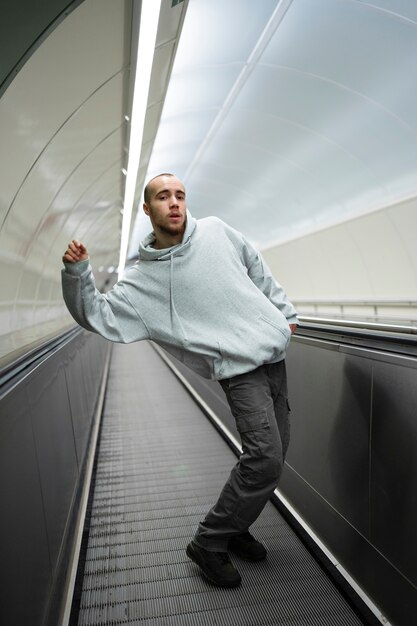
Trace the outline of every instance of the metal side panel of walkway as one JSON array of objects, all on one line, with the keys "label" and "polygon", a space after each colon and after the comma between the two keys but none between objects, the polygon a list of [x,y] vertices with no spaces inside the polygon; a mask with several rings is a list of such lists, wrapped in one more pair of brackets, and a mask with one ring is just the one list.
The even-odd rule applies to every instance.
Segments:
[{"label": "metal side panel of walkway", "polygon": [[78,622],[81,626],[132,624],[151,626],[258,626],[266,625],[317,626],[355,626],[363,623],[357,616],[275,508],[269,503],[252,528],[255,535],[264,542],[268,550],[268,559],[259,563],[249,563],[233,558],[244,580],[238,589],[217,589],[203,578],[197,566],[186,557],[185,549],[198,524],[215,500],[237,458],[149,343],[114,346],[100,437],[91,522]]}]

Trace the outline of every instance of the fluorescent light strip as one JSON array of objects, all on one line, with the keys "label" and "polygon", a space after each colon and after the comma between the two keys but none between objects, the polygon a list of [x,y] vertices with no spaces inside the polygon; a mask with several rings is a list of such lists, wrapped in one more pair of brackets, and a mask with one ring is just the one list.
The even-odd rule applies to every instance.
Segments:
[{"label": "fluorescent light strip", "polygon": [[129,146],[129,155],[125,189],[122,227],[118,273],[119,280],[122,276],[125,267],[134,199],[141,152],[144,127],[152,67],[160,12],[161,0],[142,0],[137,58],[131,120],[131,128]]}]

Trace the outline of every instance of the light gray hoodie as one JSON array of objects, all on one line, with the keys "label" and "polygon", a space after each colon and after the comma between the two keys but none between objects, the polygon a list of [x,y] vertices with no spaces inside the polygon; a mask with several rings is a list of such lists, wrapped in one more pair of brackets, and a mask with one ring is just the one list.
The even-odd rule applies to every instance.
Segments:
[{"label": "light gray hoodie", "polygon": [[182,243],[167,249],[156,249],[152,247],[155,238],[152,232],[140,245],[138,262],[127,270],[123,278],[107,294],[102,294],[96,289],[91,267],[88,260],[76,263],[66,263],[62,273],[63,295],[70,313],[80,325],[113,341],[126,343],[146,339],[154,341],[202,376],[218,380],[231,377],[254,369],[263,364],[284,360],[291,334],[288,323],[297,323],[296,312],[260,255],[241,234],[214,216],[196,221],[187,211],[186,228]]}]

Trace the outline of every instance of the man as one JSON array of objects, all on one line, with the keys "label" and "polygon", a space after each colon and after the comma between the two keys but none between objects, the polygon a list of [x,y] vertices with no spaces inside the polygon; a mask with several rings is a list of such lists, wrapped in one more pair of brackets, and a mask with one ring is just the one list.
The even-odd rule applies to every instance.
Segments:
[{"label": "man", "polygon": [[249,526],[256,520],[278,483],[289,441],[289,412],[284,358],[286,349],[297,322],[296,311],[258,253],[241,234],[214,216],[195,220],[187,210],[184,184],[172,174],[161,174],[150,180],[145,189],[143,207],[153,226],[153,231],[140,245],[138,262],[127,270],[122,281],[106,294],[100,294],[96,289],[86,246],[73,239],[63,257],[65,268],[62,273],[64,297],[69,310],[79,324],[113,341],[129,342],[147,339],[153,340],[202,376],[219,381],[225,393],[242,439],[243,453],[233,469],[216,503],[199,526],[194,538],[187,547],[187,554],[211,581],[220,586],[237,586],[242,579],[228,556],[228,549],[244,559],[256,561],[265,558],[267,549],[248,532]]}]

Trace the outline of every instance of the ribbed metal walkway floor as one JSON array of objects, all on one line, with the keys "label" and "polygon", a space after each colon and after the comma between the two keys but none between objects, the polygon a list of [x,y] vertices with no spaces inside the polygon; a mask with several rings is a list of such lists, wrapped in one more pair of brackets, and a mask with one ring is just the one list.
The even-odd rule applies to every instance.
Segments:
[{"label": "ribbed metal walkway floor", "polygon": [[206,582],[195,565],[186,557],[185,549],[200,520],[214,502],[236,459],[232,452],[162,360],[148,343],[114,346],[102,425],[92,516],[79,619],[79,625],[139,624],[149,626],[259,626],[263,625],[322,626],[355,626],[362,623],[274,507],[269,503],[252,529],[257,536],[268,548],[268,560],[255,564],[234,560],[244,580],[238,589],[219,589]]}]

